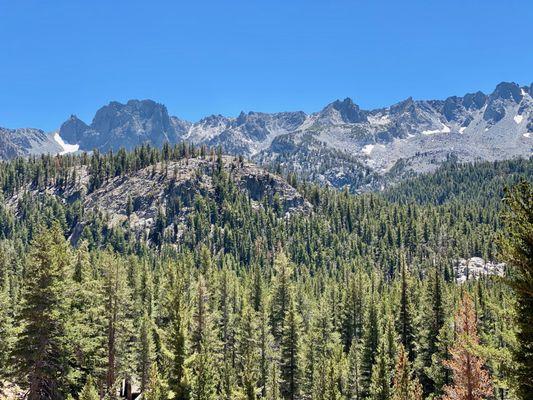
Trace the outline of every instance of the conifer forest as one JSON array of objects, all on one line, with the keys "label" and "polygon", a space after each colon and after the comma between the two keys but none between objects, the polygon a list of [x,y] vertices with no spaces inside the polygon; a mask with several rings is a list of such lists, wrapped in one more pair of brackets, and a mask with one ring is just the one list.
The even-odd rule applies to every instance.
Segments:
[{"label": "conifer forest", "polygon": [[[220,151],[180,144],[159,149],[144,145],[132,151],[55,156],[42,155],[0,162],[0,399],[48,399],[239,400],[420,400],[533,399],[533,161],[524,159],[461,164],[451,158],[432,173],[417,175],[375,192],[340,190],[309,182],[277,165],[263,175],[270,186],[265,190],[242,158],[222,155]],[[136,183],[141,175],[159,179],[162,195],[149,204]],[[458,259],[482,258],[485,270],[458,269]],[[129,187],[128,191],[113,197],[118,184]],[[177,169],[183,166],[191,173],[184,179]]]}]

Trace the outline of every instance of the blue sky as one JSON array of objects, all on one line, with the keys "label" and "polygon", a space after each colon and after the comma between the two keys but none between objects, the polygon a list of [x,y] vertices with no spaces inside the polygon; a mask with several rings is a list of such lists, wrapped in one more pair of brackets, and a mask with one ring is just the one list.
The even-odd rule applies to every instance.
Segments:
[{"label": "blue sky", "polygon": [[93,0],[89,1],[0,0],[0,127],[37,127],[47,130],[55,129],[71,114],[76,114],[89,123],[98,108],[112,100],[125,101],[131,98],[150,98],[165,104],[171,114],[193,121],[209,114],[237,115],[241,110],[276,111],[300,110],[311,112],[338,98],[351,97],[364,108],[385,106],[411,96],[415,98],[442,98],[479,89],[489,93],[499,81],[507,80],[529,85],[533,80],[533,1],[482,1],[368,1],[256,0],[178,1]]}]

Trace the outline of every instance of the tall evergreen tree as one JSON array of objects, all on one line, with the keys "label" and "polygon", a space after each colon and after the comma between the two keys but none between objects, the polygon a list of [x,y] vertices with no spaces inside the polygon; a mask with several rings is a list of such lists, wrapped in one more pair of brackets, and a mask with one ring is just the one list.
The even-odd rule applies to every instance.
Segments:
[{"label": "tall evergreen tree", "polygon": [[257,326],[254,320],[256,316],[251,306],[244,304],[237,334],[237,361],[238,365],[237,374],[240,388],[246,400],[255,400],[259,391],[257,384],[259,376],[258,362],[259,354],[258,349]]},{"label": "tall evergreen tree", "polygon": [[394,375],[394,382],[392,392],[392,400],[422,400],[422,387],[416,378],[413,378],[411,368],[402,344],[400,346],[398,352],[395,374]]},{"label": "tall evergreen tree", "polygon": [[213,400],[218,398],[216,389],[217,385],[215,366],[215,353],[214,349],[216,340],[215,329],[209,307],[207,289],[205,285],[205,280],[200,276],[197,287],[195,310],[193,315],[192,348],[193,352],[190,361],[192,373],[191,392],[191,398],[194,400]]},{"label": "tall evergreen tree", "polygon": [[129,381],[133,374],[136,363],[134,361],[134,341],[136,337],[133,331],[132,293],[128,283],[124,261],[109,252],[105,252],[100,255],[99,261],[104,269],[104,295],[107,341],[106,391],[111,398],[115,397],[117,378],[121,377]]},{"label": "tall evergreen tree", "polygon": [[14,331],[11,306],[7,289],[7,284],[4,285],[2,281],[0,281],[0,395],[2,391],[3,382],[11,371],[11,367],[12,367],[10,358],[14,339]]},{"label": "tall evergreen tree", "polygon": [[373,400],[389,400],[390,394],[390,382],[391,374],[389,368],[389,362],[385,344],[383,340],[379,347],[379,351],[377,356],[376,363],[373,367],[372,372],[370,390],[370,398]]},{"label": "tall evergreen tree", "polygon": [[141,386],[141,392],[144,392],[149,379],[150,369],[155,360],[154,347],[152,328],[152,323],[146,311],[145,312],[141,320],[141,324],[139,338],[140,336],[139,351],[139,368],[138,368]]},{"label": "tall evergreen tree", "polygon": [[163,400],[167,398],[164,386],[158,370],[157,364],[153,363],[149,369],[148,379],[147,380],[145,389],[142,393],[143,397],[142,398],[146,400]]},{"label": "tall evergreen tree", "polygon": [[515,369],[518,396],[523,400],[533,399],[533,187],[528,182],[522,182],[508,192],[505,198],[507,208],[504,218],[507,226],[505,235],[501,241],[505,258],[513,268],[509,282],[517,295],[516,316],[518,345],[514,353],[514,359],[517,365]]},{"label": "tall evergreen tree", "polygon": [[359,400],[362,398],[361,379],[360,352],[359,345],[353,340],[348,355],[348,386],[347,391],[349,400]]},{"label": "tall evergreen tree", "polygon": [[433,394],[438,395],[442,395],[444,387],[450,384],[452,378],[450,369],[445,366],[445,362],[449,361],[451,357],[450,350],[452,346],[454,333],[451,321],[449,323],[445,323],[441,329],[437,338],[436,351],[431,358],[431,366],[426,371],[427,374],[431,379],[433,383]]},{"label": "tall evergreen tree", "polygon": [[423,300],[422,312],[421,331],[419,338],[417,350],[417,366],[421,371],[420,378],[426,395],[435,391],[435,383],[430,374],[433,355],[438,351],[439,334],[444,324],[445,315],[444,310],[442,286],[442,279],[440,275],[440,271],[437,266],[433,266],[429,273],[429,277],[427,282],[427,286]]},{"label": "tall evergreen tree", "polygon": [[299,357],[300,323],[293,300],[289,300],[289,305],[285,317],[281,339],[281,374],[282,384],[281,391],[283,398],[291,400],[297,399],[299,392],[300,376]]},{"label": "tall evergreen tree", "polygon": [[68,275],[71,261],[68,245],[59,226],[56,224],[50,229],[39,234],[32,244],[30,259],[25,272],[24,302],[20,311],[20,321],[22,329],[14,354],[19,377],[27,377],[29,390],[28,395],[28,400],[49,399],[63,399],[67,391],[68,360],[66,326],[67,319],[68,301],[65,295],[68,282]]},{"label": "tall evergreen tree", "polygon": [[397,322],[400,339],[408,355],[408,358],[412,361],[414,358],[414,341],[415,337],[413,323],[410,296],[409,281],[407,265],[405,258],[405,255],[401,254],[401,263],[400,267],[401,279],[400,307]]},{"label": "tall evergreen tree", "polygon": [[279,342],[284,330],[284,321],[289,304],[292,269],[285,254],[282,250],[276,257],[274,261],[274,268],[276,273],[275,277],[273,298],[271,304],[271,319],[272,333],[275,339]]},{"label": "tall evergreen tree", "polygon": [[451,369],[453,376],[453,384],[449,385],[444,388],[445,394],[443,400],[481,400],[491,398],[493,393],[492,387],[488,373],[484,368],[484,361],[481,357],[474,354],[473,349],[479,342],[477,331],[477,319],[475,314],[473,302],[468,294],[464,293],[455,319],[456,327],[457,339],[451,350],[452,360],[445,362],[446,366]]},{"label": "tall evergreen tree", "polygon": [[364,334],[362,347],[361,368],[361,391],[363,398],[369,395],[372,373],[373,367],[376,361],[376,356],[378,352],[379,340],[379,330],[378,313],[374,291],[376,289],[372,289],[364,330]]},{"label": "tall evergreen tree", "polygon": [[189,397],[189,389],[187,381],[185,368],[186,354],[186,347],[185,326],[183,318],[184,311],[183,302],[183,285],[180,281],[175,281],[169,290],[168,314],[169,318],[168,339],[168,347],[171,353],[171,364],[169,370],[169,379],[170,389],[173,391],[175,400],[187,400]]}]

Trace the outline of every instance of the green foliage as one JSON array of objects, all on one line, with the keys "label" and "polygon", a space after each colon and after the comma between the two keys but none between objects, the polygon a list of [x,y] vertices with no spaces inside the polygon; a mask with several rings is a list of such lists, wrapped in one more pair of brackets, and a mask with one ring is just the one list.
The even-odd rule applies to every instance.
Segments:
[{"label": "green foliage", "polygon": [[[242,160],[234,159],[229,168],[224,168],[220,154],[184,145],[157,150],[145,145],[131,153],[31,158],[0,164],[0,359],[1,383],[15,381],[24,389],[46,387],[44,398],[105,394],[112,398],[123,380],[143,389],[145,398],[202,399],[384,399],[420,395],[419,378],[427,398],[437,398],[451,382],[450,370],[444,367],[455,339],[451,318],[463,292],[472,294],[479,317],[479,352],[484,354],[499,399],[513,399],[513,381],[506,366],[521,365],[522,379],[526,379],[528,320],[528,276],[531,217],[522,210],[532,196],[523,186],[508,196],[511,212],[503,219],[499,217],[502,185],[531,175],[532,160],[461,166],[451,162],[433,174],[415,178],[383,193],[350,194],[299,182],[293,175],[290,181],[313,207],[313,212],[285,215],[282,195],[271,194],[255,202],[232,178],[232,169],[242,167]],[[111,227],[105,211],[85,209],[84,191],[72,193],[83,175],[93,192],[115,177],[127,177],[146,167],[155,178],[169,169],[174,161],[189,162],[192,156],[210,161],[196,176],[213,179],[213,192],[191,195],[166,188],[164,203],[158,204],[152,229],[137,235],[130,225],[141,201],[133,193],[124,202],[124,222]],[[513,267],[510,279],[520,297],[515,313],[513,291],[489,276],[457,286],[453,274],[454,258],[478,256],[497,260],[495,241],[505,223],[505,253]],[[406,346],[403,371],[392,373],[403,348],[398,341]],[[44,337],[48,352],[34,351]],[[43,353],[46,357],[45,367],[34,373]],[[79,236],[75,248],[64,239]]]},{"label": "green foliage", "polygon": [[143,398],[146,400],[163,400],[167,398],[167,396],[165,392],[165,388],[158,371],[157,364],[153,363],[149,369],[148,377],[145,388],[143,392]]},{"label": "green foliage", "polygon": [[81,391],[79,395],[79,400],[99,400],[100,398],[91,376],[89,376],[86,383]]},{"label": "green foliage", "polygon": [[506,234],[502,237],[503,254],[513,269],[509,282],[517,295],[516,311],[517,337],[518,345],[514,353],[514,359],[516,363],[515,374],[518,386],[517,393],[520,399],[533,399],[533,187],[526,182],[522,182],[513,188],[505,198],[507,208],[503,218],[507,224]]},{"label": "green foliage", "polygon": [[[70,265],[70,253],[68,245],[59,226],[55,224],[50,230],[40,233],[32,243],[30,257],[25,273],[23,301],[20,311],[20,324],[22,331],[17,342],[14,354],[19,378],[28,378],[28,399],[53,399],[60,398],[65,390],[68,371],[67,332],[66,328],[67,320],[68,300],[66,296],[68,270]],[[20,382],[25,386],[27,382]]]}]

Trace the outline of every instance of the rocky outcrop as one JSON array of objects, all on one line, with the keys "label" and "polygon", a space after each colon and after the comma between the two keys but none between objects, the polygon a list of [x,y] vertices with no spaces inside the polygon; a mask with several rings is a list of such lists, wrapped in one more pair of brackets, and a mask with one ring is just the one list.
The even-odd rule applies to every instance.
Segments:
[{"label": "rocky outcrop", "polygon": [[455,278],[457,283],[463,283],[469,280],[475,280],[487,276],[493,275],[502,277],[505,273],[506,264],[489,261],[485,261],[483,258],[477,257],[473,257],[468,259],[458,259],[455,264],[454,267]]},{"label": "rocky outcrop", "polygon": [[[29,187],[7,200],[8,206],[16,213],[19,199],[27,192],[34,196],[48,195],[59,197],[63,202],[82,201],[85,217],[95,212],[104,214],[109,228],[118,226],[128,220],[130,228],[137,235],[148,234],[154,225],[159,209],[165,210],[172,206],[169,202],[179,198],[180,203],[178,219],[183,223],[193,207],[196,196],[217,198],[213,176],[216,166],[212,157],[198,157],[157,164],[126,175],[113,178],[94,191],[89,191],[90,178],[86,167],[77,167],[77,181],[65,189],[53,186],[44,191],[38,192]],[[281,207],[280,213],[288,217],[294,213],[309,213],[313,208],[297,190],[288,184],[284,179],[253,164],[231,156],[222,156],[222,166],[240,191],[248,197],[253,207],[259,209],[266,202],[273,205],[275,200]],[[74,230],[71,239],[75,244],[81,234],[85,221],[81,220]],[[128,199],[132,201],[133,211],[129,218],[127,214]]]}]

